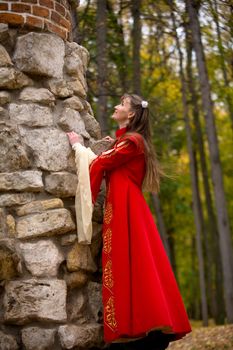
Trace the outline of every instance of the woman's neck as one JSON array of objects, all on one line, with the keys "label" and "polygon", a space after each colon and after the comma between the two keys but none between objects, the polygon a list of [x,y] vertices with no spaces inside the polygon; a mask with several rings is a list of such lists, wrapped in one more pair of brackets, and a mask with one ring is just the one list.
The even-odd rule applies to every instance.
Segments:
[{"label": "woman's neck", "polygon": [[128,123],[121,123],[123,124],[119,123],[118,125],[120,129],[123,128],[127,127]]}]

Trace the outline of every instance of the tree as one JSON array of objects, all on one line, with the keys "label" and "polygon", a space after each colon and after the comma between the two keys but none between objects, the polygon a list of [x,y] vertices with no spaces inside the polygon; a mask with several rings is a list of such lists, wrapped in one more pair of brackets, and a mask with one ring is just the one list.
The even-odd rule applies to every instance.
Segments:
[{"label": "tree", "polygon": [[108,132],[108,125],[106,115],[107,117],[107,92],[106,88],[107,72],[107,52],[106,47],[107,47],[106,43],[107,27],[107,17],[106,15],[107,11],[106,4],[106,0],[97,0],[96,28],[97,33],[96,37],[97,45],[97,95],[98,99],[97,110],[97,118],[100,124],[103,135],[106,135]]},{"label": "tree", "polygon": [[133,92],[139,95],[141,95],[141,67],[140,58],[141,36],[141,27],[140,16],[141,0],[132,0],[131,4],[132,8],[133,26],[132,34],[133,48],[133,57],[132,61],[133,65]]},{"label": "tree", "polygon": [[196,229],[196,242],[198,258],[200,286],[203,323],[204,326],[208,326],[208,313],[205,282],[204,263],[202,243],[203,221],[202,209],[201,204],[199,191],[198,187],[197,170],[197,164],[195,160],[194,153],[191,126],[190,128],[189,112],[187,96],[187,85],[183,67],[183,57],[178,36],[177,31],[176,21],[174,13],[174,5],[172,0],[168,0],[171,10],[171,16],[176,43],[179,59],[179,71],[181,82],[182,101],[183,107],[183,115],[185,123],[187,142],[189,157],[190,172],[192,185],[193,201],[194,217]]},{"label": "tree", "polygon": [[224,280],[224,290],[225,294],[226,310],[228,322],[233,322],[233,256],[231,239],[230,228],[224,189],[223,178],[220,160],[218,142],[215,123],[215,119],[213,111],[213,105],[211,97],[211,90],[206,65],[204,52],[202,43],[200,25],[198,17],[198,12],[196,1],[192,0],[185,0],[190,26],[192,33],[193,46],[196,54],[198,72],[199,76],[202,100],[206,124],[206,129],[210,155],[211,168],[211,172],[214,190],[215,200],[217,215],[218,228],[220,235],[220,244],[222,264]]}]

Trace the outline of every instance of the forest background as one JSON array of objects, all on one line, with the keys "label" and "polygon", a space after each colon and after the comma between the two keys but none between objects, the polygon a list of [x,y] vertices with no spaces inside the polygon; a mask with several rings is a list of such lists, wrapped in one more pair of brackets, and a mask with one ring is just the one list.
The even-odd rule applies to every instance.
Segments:
[{"label": "forest background", "polygon": [[233,3],[229,0],[187,0],[183,1],[161,0],[82,0],[77,10],[74,3],[73,40],[87,48],[91,56],[87,74],[88,90],[88,99],[101,126],[103,136],[114,135],[117,127],[110,118],[115,106],[125,92],[138,94],[149,102],[150,115],[154,146],[159,160],[168,176],[163,179],[159,195],[145,193],[146,198],[156,219],[158,227],[178,282],[182,296],[190,318],[194,320],[202,320],[204,326],[214,319],[215,324],[233,323],[233,264],[232,243],[233,221],[233,50]]}]

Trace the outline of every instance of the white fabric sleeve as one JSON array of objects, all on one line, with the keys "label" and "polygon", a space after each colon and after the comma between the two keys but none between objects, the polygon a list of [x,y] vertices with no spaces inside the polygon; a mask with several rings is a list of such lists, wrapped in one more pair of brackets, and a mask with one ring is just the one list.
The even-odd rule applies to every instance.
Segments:
[{"label": "white fabric sleeve", "polygon": [[75,202],[75,207],[77,227],[78,241],[81,244],[91,244],[92,236],[92,217],[93,209],[91,189],[90,182],[89,165],[97,156],[89,147],[87,148],[79,143],[75,143],[72,147],[73,150],[75,150],[75,160],[78,178],[78,183],[76,191]]}]

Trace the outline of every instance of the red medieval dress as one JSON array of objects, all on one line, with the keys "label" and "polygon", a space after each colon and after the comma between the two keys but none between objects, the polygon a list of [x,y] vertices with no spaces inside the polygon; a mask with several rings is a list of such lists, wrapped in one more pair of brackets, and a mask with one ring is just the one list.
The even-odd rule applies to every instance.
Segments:
[{"label": "red medieval dress", "polygon": [[116,130],[117,141],[113,148],[99,155],[90,165],[90,178],[93,204],[94,204],[104,176],[106,181],[106,194],[103,228],[102,267],[102,291],[104,330],[104,342],[110,342],[127,341],[146,336],[151,330],[160,330],[164,333],[173,333],[176,341],[192,331],[183,302],[169,261],[152,215],[142,193],[142,184],[146,169],[143,138],[137,133],[127,135],[126,127]]}]

